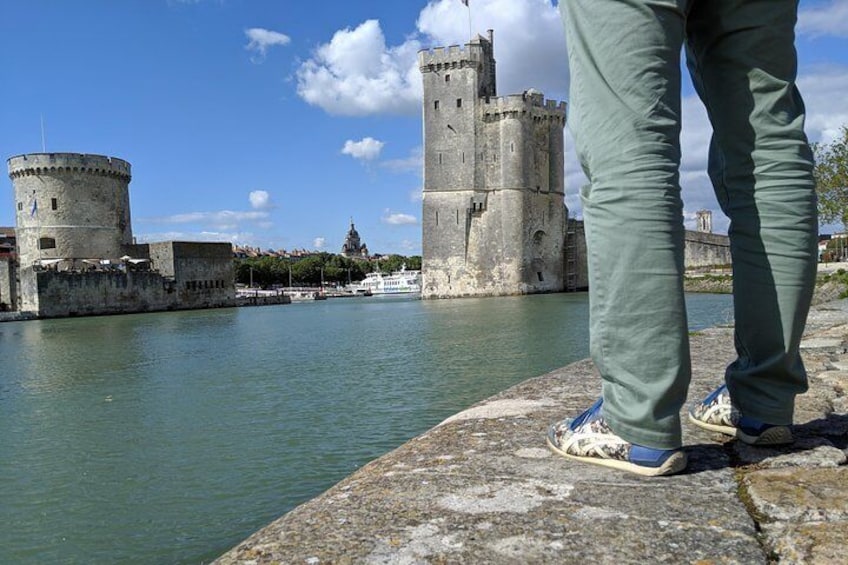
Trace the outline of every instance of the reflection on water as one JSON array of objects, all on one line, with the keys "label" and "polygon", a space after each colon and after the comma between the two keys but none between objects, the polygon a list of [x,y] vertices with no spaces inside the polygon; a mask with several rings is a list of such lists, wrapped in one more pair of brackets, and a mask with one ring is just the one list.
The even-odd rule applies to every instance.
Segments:
[{"label": "reflection on water", "polygon": [[[0,431],[0,562],[198,562],[216,556],[274,518],[324,490],[364,464],[465,407],[525,379],[587,356],[587,301],[584,293],[525,297],[436,301],[360,298],[270,307],[42,321],[0,324]],[[693,329],[728,321],[731,300],[727,296],[695,295],[687,302]]]}]

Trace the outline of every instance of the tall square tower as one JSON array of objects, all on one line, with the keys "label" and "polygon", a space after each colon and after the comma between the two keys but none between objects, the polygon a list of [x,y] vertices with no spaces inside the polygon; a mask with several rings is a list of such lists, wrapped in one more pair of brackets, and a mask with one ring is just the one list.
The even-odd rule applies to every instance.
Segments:
[{"label": "tall square tower", "polygon": [[565,104],[545,100],[542,94],[532,89],[520,94],[497,98],[492,30],[485,39],[479,35],[463,47],[453,46],[419,52],[419,65],[423,80],[424,179],[423,208],[422,298],[507,295],[561,291],[564,287],[563,245],[565,234],[563,131],[565,123]]}]

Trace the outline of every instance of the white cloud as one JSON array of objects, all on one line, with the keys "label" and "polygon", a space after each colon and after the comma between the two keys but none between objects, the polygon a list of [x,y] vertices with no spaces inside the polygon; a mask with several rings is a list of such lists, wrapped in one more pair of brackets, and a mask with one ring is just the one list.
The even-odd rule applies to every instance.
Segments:
[{"label": "white cloud", "polygon": [[273,207],[269,193],[264,190],[256,190],[249,193],[249,199],[252,209],[259,210],[269,209]]},{"label": "white cloud", "polygon": [[261,28],[250,28],[245,30],[245,34],[250,41],[245,47],[246,50],[251,51],[254,55],[250,58],[254,62],[261,62],[265,57],[269,48],[276,46],[283,46],[289,43],[290,39],[287,35],[277,32]]},{"label": "white cloud", "polygon": [[415,65],[419,43],[414,38],[396,47],[387,47],[383,33],[377,20],[368,20],[354,29],[347,28],[336,32],[330,42],[319,46],[311,58],[304,62],[297,71],[298,93],[308,103],[318,106],[331,114],[350,115],[363,115],[383,113],[412,113],[419,105],[421,87],[417,69]]},{"label": "white cloud", "polygon": [[[559,11],[550,0],[473,0],[471,29],[475,35],[489,29],[494,30],[494,53],[497,65],[498,93],[504,94],[520,93],[531,87],[540,90],[550,97],[564,97],[567,90],[568,75],[564,33]],[[469,31],[467,9],[455,0],[432,1],[421,11],[417,24],[418,30],[426,39],[427,46],[440,46],[467,43]]]},{"label": "white cloud", "polygon": [[423,169],[423,149],[420,145],[411,150],[409,156],[404,158],[386,160],[380,164],[380,166],[399,173],[410,172],[421,172]]},{"label": "white cloud", "polygon": [[423,201],[423,187],[419,187],[409,191],[408,195],[411,202],[416,203]]},{"label": "white cloud", "polygon": [[319,250],[324,248],[326,244],[326,239],[323,237],[316,237],[313,241],[313,246],[314,248]]},{"label": "white cloud", "polygon": [[[368,20],[357,27],[337,31],[329,42],[318,46],[312,57],[303,63],[297,71],[298,93],[304,100],[332,114],[348,115],[401,114],[413,115],[420,112],[421,80],[416,54],[423,48],[468,43],[468,22],[466,9],[457,0],[431,0],[419,14],[416,30],[400,45],[388,46],[378,20]],[[519,93],[531,87],[542,90],[550,97],[562,98],[567,90],[567,68],[564,36],[558,11],[550,0],[474,0],[472,25],[475,32],[490,29],[495,29],[495,55],[498,71],[498,91],[504,94]],[[500,50],[499,45],[509,46]]]},{"label": "white cloud", "polygon": [[195,212],[171,215],[172,216],[157,217],[140,220],[149,223],[173,224],[206,223],[216,225],[225,225],[230,226],[240,222],[262,220],[268,218],[269,214],[263,211],[237,211],[224,210],[212,212]]},{"label": "white cloud", "polygon": [[832,142],[838,135],[842,126],[848,124],[848,99],[845,95],[848,90],[848,66],[829,65],[812,68],[809,73],[805,73],[798,79],[798,84],[804,99],[807,111],[806,131],[812,141]]},{"label": "white cloud", "polygon": [[386,210],[381,220],[383,223],[391,225],[412,225],[417,224],[418,221],[416,217],[408,214],[393,212]]},{"label": "white cloud", "polygon": [[365,137],[359,141],[347,140],[341,152],[344,154],[349,155],[356,159],[369,161],[376,159],[379,155],[385,143],[370,137]]},{"label": "white cloud", "polygon": [[170,231],[168,232],[148,233],[135,236],[140,243],[144,243],[168,241],[189,241],[212,242],[251,243],[255,239],[254,234],[247,232],[214,232],[208,231],[194,232]]},{"label": "white cloud", "polygon": [[799,35],[806,35],[812,37],[824,36],[828,35],[838,37],[848,37],[848,3],[843,0],[830,0],[829,2],[801,10],[799,14],[797,29]]}]

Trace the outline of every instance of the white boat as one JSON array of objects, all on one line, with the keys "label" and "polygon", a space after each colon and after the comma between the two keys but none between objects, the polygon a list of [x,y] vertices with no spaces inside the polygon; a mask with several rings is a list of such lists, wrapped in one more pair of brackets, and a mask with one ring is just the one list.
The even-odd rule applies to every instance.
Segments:
[{"label": "white boat", "polygon": [[358,294],[370,294],[375,295],[421,293],[421,272],[414,270],[407,270],[404,265],[401,270],[387,275],[380,272],[374,272],[366,274],[366,278],[351,288]]}]

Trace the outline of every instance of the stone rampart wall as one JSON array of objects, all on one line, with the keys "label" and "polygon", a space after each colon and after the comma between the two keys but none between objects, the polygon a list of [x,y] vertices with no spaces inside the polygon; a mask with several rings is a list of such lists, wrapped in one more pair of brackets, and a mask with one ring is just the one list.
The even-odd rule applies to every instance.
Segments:
[{"label": "stone rampart wall", "polygon": [[14,261],[9,259],[0,259],[0,311],[9,311],[17,309],[16,268]]},{"label": "stone rampart wall", "polygon": [[40,318],[128,313],[174,309],[178,307],[177,296],[171,284],[156,272],[74,272],[38,271],[31,269],[21,269],[21,285],[28,289],[32,288],[35,292],[27,292],[23,295],[31,298],[22,306],[22,310],[32,312]]},{"label": "stone rampart wall", "polygon": [[730,265],[732,261],[730,251],[729,239],[726,235],[687,231],[685,237],[685,251],[684,262],[686,269],[696,269]]}]

